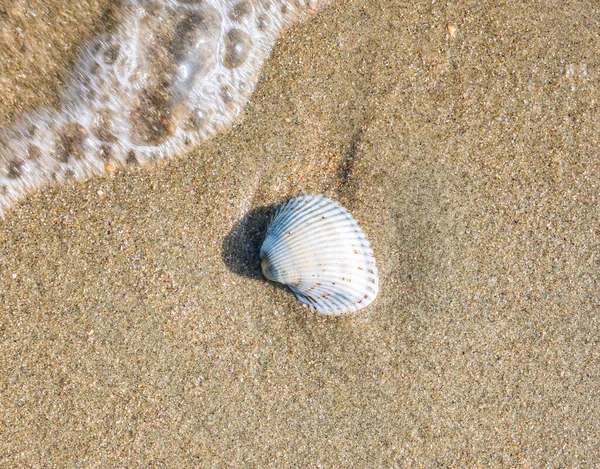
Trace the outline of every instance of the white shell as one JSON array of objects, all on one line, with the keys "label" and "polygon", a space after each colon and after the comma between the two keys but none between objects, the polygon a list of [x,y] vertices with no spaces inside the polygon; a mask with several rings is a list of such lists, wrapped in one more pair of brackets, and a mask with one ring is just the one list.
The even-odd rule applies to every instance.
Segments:
[{"label": "white shell", "polygon": [[283,204],[277,209],[267,230],[266,237],[260,251],[262,272],[268,279],[285,284],[294,292],[298,299],[322,314],[333,315],[359,310],[370,304],[378,293],[379,286],[378,273],[372,250],[364,234],[351,214],[336,202],[324,197],[308,195],[294,198]]}]

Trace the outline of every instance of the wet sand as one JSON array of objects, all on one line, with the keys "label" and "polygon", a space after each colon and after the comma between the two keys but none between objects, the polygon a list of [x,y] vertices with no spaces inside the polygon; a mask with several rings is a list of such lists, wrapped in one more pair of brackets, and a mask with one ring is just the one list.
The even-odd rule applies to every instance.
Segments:
[{"label": "wet sand", "polygon": [[[154,168],[132,169],[84,183],[45,189],[16,206],[0,224],[0,466],[15,467],[595,467],[600,456],[600,234],[599,230],[600,148],[600,10],[595,2],[455,3],[341,0],[280,38],[241,123],[192,152]],[[269,207],[298,193],[323,193],[338,200],[355,215],[374,247],[381,274],[381,294],[369,309],[342,318],[324,318],[302,307],[291,293],[259,278],[255,257]],[[0,124],[11,122],[21,111],[52,103],[78,46],[96,30],[109,1],[9,0],[0,13]]]}]

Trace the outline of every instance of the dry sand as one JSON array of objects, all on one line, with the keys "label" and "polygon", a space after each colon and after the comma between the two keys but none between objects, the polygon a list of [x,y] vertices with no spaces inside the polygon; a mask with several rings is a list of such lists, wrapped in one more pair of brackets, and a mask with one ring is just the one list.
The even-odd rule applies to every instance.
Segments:
[{"label": "dry sand", "polygon": [[[190,153],[156,168],[130,170],[80,184],[44,190],[26,199],[0,221],[0,467],[355,467],[597,467],[600,456],[600,243],[598,198],[600,193],[600,9],[596,1],[482,2],[342,0],[287,33],[275,48],[242,123]],[[371,308],[345,318],[324,318],[302,307],[292,294],[259,278],[255,261],[266,208],[294,194],[309,192],[335,197],[354,213],[373,244],[381,271],[381,294]],[[0,11],[0,121],[7,124],[22,110],[56,101],[56,92],[78,46],[97,29],[109,0],[3,0]]]}]

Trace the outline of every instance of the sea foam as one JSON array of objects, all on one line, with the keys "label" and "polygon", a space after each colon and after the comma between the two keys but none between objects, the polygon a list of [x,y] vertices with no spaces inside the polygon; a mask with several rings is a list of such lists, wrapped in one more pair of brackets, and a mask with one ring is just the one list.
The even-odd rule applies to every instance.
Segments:
[{"label": "sea foam", "polygon": [[82,48],[66,86],[61,92],[59,109],[38,109],[25,115],[14,125],[0,129],[0,217],[16,202],[30,192],[48,184],[59,184],[69,180],[80,180],[126,165],[144,165],[190,149],[217,131],[228,128],[235,120],[250,97],[258,80],[262,66],[276,39],[286,27],[318,9],[327,0],[125,0],[116,5],[112,16],[117,19],[109,32],[94,38]]}]

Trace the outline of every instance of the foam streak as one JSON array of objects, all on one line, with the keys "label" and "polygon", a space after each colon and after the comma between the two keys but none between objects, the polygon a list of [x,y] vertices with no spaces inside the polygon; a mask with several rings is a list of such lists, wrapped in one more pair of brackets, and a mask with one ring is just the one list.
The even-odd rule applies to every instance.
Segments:
[{"label": "foam streak", "polygon": [[48,184],[59,184],[68,180],[82,180],[119,166],[137,164],[144,165],[158,159],[164,159],[191,148],[217,131],[228,128],[235,120],[250,97],[258,80],[262,66],[278,35],[288,26],[319,7],[327,0],[125,0],[116,7],[119,20],[110,33],[96,37],[83,47],[67,85],[61,94],[60,109],[38,109],[26,115],[16,124],[0,130],[0,215],[4,215],[13,204],[30,192]]}]

